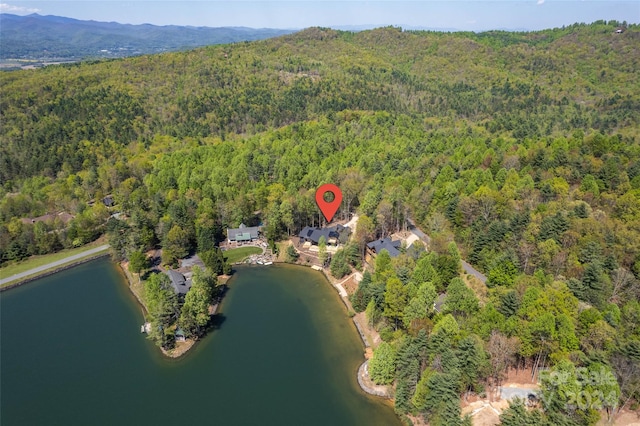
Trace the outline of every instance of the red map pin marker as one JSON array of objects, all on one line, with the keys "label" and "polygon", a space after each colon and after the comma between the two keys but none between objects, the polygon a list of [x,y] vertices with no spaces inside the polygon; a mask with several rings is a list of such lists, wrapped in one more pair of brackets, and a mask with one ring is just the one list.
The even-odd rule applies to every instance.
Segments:
[{"label": "red map pin marker", "polygon": [[[324,184],[317,189],[315,196],[316,201],[327,222],[331,222],[340,205],[342,201],[342,192],[336,185],[332,184]],[[333,201],[328,202],[324,200],[324,196],[326,192],[331,192],[334,196]]]}]

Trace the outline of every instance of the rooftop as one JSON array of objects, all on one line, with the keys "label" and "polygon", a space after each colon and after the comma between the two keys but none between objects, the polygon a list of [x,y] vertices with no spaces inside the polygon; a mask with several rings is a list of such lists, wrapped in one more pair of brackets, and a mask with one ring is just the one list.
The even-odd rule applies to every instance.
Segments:
[{"label": "rooftop", "polygon": [[340,225],[334,225],[336,226],[325,228],[320,228],[305,226],[299,234],[299,237],[307,241],[310,241],[315,244],[318,244],[323,235],[328,242],[332,238],[342,242],[346,242],[346,238],[351,233],[351,228]]},{"label": "rooftop", "polygon": [[257,239],[258,237],[259,227],[248,227],[242,223],[238,228],[227,228],[227,235],[229,240],[242,241],[249,241],[253,239]]},{"label": "rooftop", "polygon": [[176,294],[180,294],[184,295],[188,292],[191,286],[191,280],[187,280],[183,274],[177,271],[172,270],[168,270],[167,273],[171,281],[171,284]]},{"label": "rooftop", "polygon": [[387,238],[375,240],[367,244],[368,248],[378,253],[382,250],[387,250],[387,251],[391,257],[397,257],[400,253],[399,249],[401,245],[401,241],[397,240],[392,242],[391,238],[387,237]]}]

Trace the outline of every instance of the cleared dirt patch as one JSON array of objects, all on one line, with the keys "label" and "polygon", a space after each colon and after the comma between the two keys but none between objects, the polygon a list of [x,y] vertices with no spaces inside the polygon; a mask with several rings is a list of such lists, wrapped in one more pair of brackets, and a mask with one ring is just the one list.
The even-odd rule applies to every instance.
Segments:
[{"label": "cleared dirt patch", "polygon": [[342,283],[342,285],[345,289],[348,294],[350,295],[354,294],[358,287],[358,284],[356,280],[355,281],[355,276],[353,276],[346,281]]}]

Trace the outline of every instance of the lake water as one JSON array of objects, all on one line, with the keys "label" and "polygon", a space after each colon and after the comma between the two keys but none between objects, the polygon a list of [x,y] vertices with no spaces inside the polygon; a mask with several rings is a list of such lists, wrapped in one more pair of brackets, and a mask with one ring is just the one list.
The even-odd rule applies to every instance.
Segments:
[{"label": "lake water", "polygon": [[107,260],[98,260],[0,294],[0,421],[2,425],[174,425],[178,424],[257,425],[400,425],[388,403],[362,393],[356,382],[355,373],[362,359],[362,344],[337,295],[320,273],[305,268],[283,265],[264,267],[242,267],[232,280],[221,310],[221,325],[180,360],[166,359],[139,331],[143,318],[141,310],[116,267]]}]

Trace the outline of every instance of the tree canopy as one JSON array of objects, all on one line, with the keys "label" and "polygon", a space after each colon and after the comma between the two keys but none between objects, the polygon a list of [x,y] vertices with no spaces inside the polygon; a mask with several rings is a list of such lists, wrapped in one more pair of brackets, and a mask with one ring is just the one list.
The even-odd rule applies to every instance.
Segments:
[{"label": "tree canopy", "polygon": [[[611,411],[640,398],[638,384],[628,376],[637,370],[640,349],[640,80],[635,49],[640,28],[629,24],[623,34],[613,33],[620,23],[601,21],[530,33],[437,33],[385,28],[355,33],[316,28],[274,39],[117,60],[0,73],[0,260],[1,264],[84,244],[106,233],[115,259],[129,259],[136,271],[146,250],[162,247],[164,264],[171,265],[188,253],[198,252],[215,274],[228,267],[218,247],[224,228],[263,223],[270,244],[305,227],[324,224],[313,201],[316,187],[330,181],[343,188],[344,200],[336,218],[360,214],[353,242],[333,256],[330,269],[337,277],[366,262],[366,243],[416,224],[430,236],[426,245],[400,248],[398,257],[381,250],[352,297],[354,310],[365,312],[383,340],[370,363],[375,381],[396,384],[398,412],[427,416],[433,425],[459,421],[460,394],[497,385],[518,361],[536,372],[550,368],[572,378],[567,383],[542,383],[547,395],[587,392],[598,397],[603,411]],[[198,274],[182,308],[161,274],[153,274],[143,285],[155,336],[162,344],[175,321],[195,337],[206,327],[204,309],[212,298],[210,279]],[[546,405],[544,413],[525,415],[516,403],[502,417],[512,424],[549,420],[550,424],[594,421],[594,405],[567,412],[564,406]],[[579,377],[584,368],[615,376],[616,382],[587,383]],[[460,270],[464,258],[489,277],[485,285]],[[329,261],[325,246],[318,256]],[[116,206],[104,205],[108,195]]]}]

